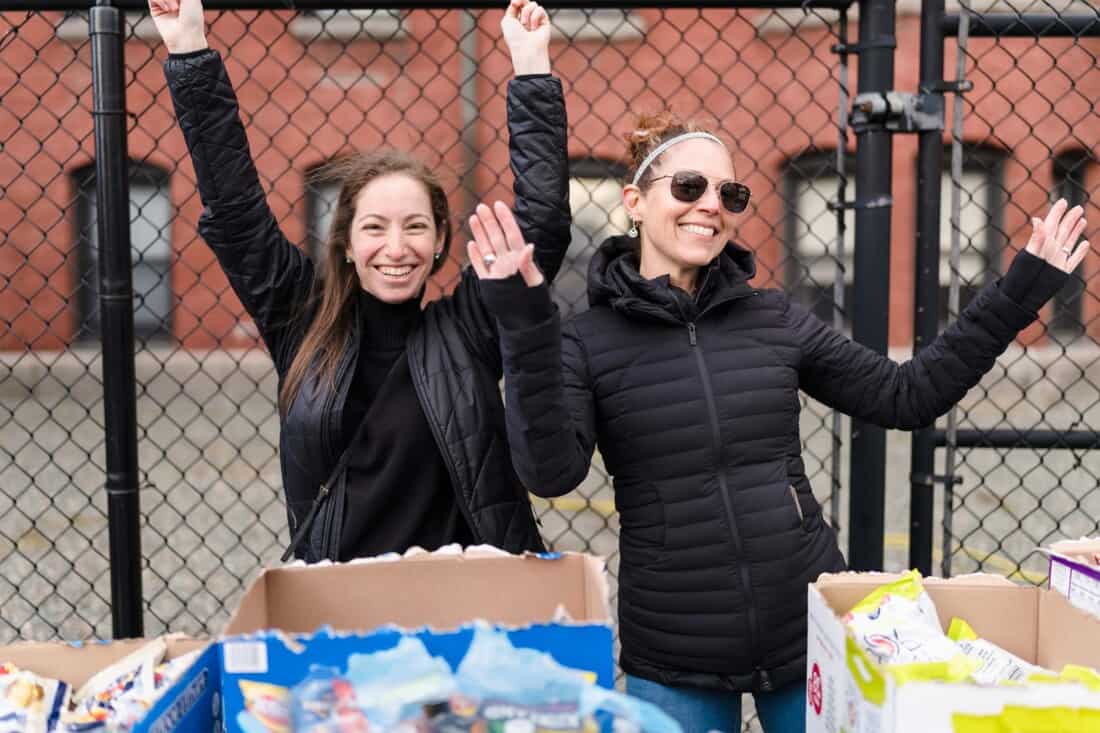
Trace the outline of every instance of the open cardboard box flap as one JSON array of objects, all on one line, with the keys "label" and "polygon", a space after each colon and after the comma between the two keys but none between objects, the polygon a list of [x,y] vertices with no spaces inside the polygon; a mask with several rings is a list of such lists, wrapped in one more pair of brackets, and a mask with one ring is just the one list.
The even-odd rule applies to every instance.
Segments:
[{"label": "open cardboard box flap", "polygon": [[1062,556],[1097,568],[1096,558],[1100,553],[1100,538],[1082,538],[1077,540],[1064,540],[1051,544],[1045,551],[1053,554]]},{"label": "open cardboard box flap", "polygon": [[[129,639],[106,642],[92,642],[77,644],[57,641],[49,642],[17,642],[0,648],[0,663],[9,663],[40,676],[65,682],[77,689],[96,673],[150,643],[151,639]],[[193,639],[180,635],[162,636],[167,646],[167,658],[171,659],[207,646],[210,641]]]},{"label": "open cardboard box flap", "polygon": [[[1034,587],[1017,585],[1000,576],[973,574],[948,579],[924,578],[922,582],[936,606],[944,630],[955,616],[966,620],[979,636],[1026,660],[1056,671],[1068,663],[1100,668],[1100,620],[1073,606],[1061,595]],[[857,603],[874,589],[899,577],[895,574],[875,573],[841,573],[821,575],[815,586],[831,609],[841,618]]]},{"label": "open cardboard box flap", "polygon": [[405,628],[453,629],[475,619],[506,625],[523,625],[561,620],[562,609],[572,621],[610,623],[608,591],[601,561],[592,556],[575,553],[516,556],[474,549],[463,552],[436,552],[341,564],[295,565],[264,570],[243,596],[224,631],[226,635],[244,634],[269,629],[292,633],[311,633],[324,624],[341,631],[362,632],[390,623]]}]

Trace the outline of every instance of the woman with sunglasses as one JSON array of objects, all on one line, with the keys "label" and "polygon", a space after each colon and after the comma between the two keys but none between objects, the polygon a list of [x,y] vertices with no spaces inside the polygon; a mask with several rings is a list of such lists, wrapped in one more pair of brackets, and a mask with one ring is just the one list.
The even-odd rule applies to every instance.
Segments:
[{"label": "woman with sunglasses", "polygon": [[[1076,245],[1084,226],[1081,209],[1057,202],[1002,278],[982,291],[946,332],[902,366],[845,338],[779,291],[753,288],[753,252],[731,241],[737,215],[746,208],[750,191],[737,181],[730,155],[720,138],[666,117],[643,118],[628,138],[632,163],[622,197],[633,223],[629,235],[609,238],[595,255],[589,271],[589,310],[568,322],[561,333],[547,290],[528,277],[497,280],[484,291],[503,332],[508,436],[515,466],[527,489],[546,498],[565,494],[583,481],[597,440],[610,475],[620,516],[619,631],[628,692],[657,704],[679,720],[687,733],[739,730],[742,693],[752,692],[764,728],[771,733],[802,731],[805,717],[806,588],[819,574],[845,568],[834,531],[823,519],[800,457],[800,391],[865,421],[904,430],[929,425],[967,393],[1084,258],[1088,244]],[[494,257],[495,278],[505,276],[501,254],[523,247],[516,226],[499,226],[487,209],[479,209],[470,247],[475,269],[485,278],[481,255]]]}]

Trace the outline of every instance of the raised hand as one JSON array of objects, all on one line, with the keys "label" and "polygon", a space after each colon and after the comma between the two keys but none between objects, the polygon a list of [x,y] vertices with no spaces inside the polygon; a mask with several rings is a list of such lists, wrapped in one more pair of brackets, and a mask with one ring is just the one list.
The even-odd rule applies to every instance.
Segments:
[{"label": "raised hand", "polygon": [[156,27],[170,53],[187,53],[207,48],[202,0],[149,0],[149,9]]},{"label": "raised hand", "polygon": [[549,53],[550,23],[546,10],[532,0],[511,0],[501,22],[501,30],[510,53],[516,75],[550,73]]},{"label": "raised hand", "polygon": [[533,259],[534,247],[530,244],[525,244],[523,236],[510,209],[504,203],[497,201],[491,210],[486,204],[479,204],[474,215],[469,217],[469,226],[475,240],[467,243],[467,251],[471,264],[480,279],[505,279],[519,272],[528,287],[534,287],[543,284],[544,278]]},{"label": "raised hand", "polygon": [[1027,251],[1065,272],[1073,272],[1090,250],[1088,241],[1078,241],[1086,226],[1083,207],[1077,206],[1070,209],[1065,198],[1058,200],[1051,208],[1045,219],[1032,218],[1033,232],[1026,246]]}]

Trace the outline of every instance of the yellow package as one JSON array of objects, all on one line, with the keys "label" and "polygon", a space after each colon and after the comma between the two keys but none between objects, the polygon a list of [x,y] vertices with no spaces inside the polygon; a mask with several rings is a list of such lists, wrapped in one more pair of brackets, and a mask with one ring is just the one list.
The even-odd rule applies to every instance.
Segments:
[{"label": "yellow package", "polygon": [[[958,646],[943,633],[936,608],[930,597],[924,590],[919,572],[911,570],[897,580],[879,587],[854,606],[843,619],[858,644],[877,664],[892,667],[896,665],[949,663],[964,657]],[[934,673],[936,666],[921,669],[921,674]],[[946,671],[958,670],[959,663],[942,668]]]},{"label": "yellow package", "polygon": [[948,638],[955,642],[965,655],[978,663],[972,675],[973,680],[981,684],[998,684],[1006,682],[1023,682],[1031,675],[1046,672],[1043,668],[1033,665],[990,642],[980,638],[966,621],[960,618],[953,618],[948,629]]}]

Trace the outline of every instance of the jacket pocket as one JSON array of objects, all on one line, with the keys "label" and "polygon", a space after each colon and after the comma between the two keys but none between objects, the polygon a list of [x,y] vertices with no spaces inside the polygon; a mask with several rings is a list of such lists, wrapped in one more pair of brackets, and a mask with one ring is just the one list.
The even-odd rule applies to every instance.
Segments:
[{"label": "jacket pocket", "polygon": [[[801,482],[789,483],[787,489],[788,501],[792,504],[797,521],[804,531],[812,531],[821,514],[821,508],[804,478]],[[804,483],[805,487],[801,492],[798,487],[799,483]]]},{"label": "jacket pocket", "polygon": [[803,523],[805,520],[805,516],[799,500],[797,490],[793,484],[788,484],[788,491],[798,517],[799,523]]},{"label": "jacket pocket", "polygon": [[653,485],[640,481],[624,481],[615,486],[615,502],[620,524],[620,543],[638,548],[659,549],[665,546],[666,532],[664,506],[659,493]]}]

